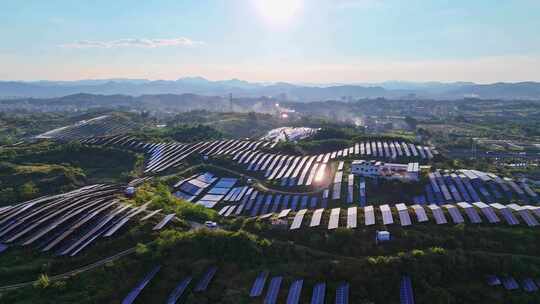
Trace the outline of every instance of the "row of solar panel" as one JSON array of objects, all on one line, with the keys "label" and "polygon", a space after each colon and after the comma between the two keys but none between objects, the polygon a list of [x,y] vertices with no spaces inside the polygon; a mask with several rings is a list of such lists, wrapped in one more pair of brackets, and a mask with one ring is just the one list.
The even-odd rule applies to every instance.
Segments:
[{"label": "row of solar panel", "polygon": [[[514,212],[522,219],[527,226],[533,227],[539,225],[538,221],[535,217],[540,217],[540,207],[534,206],[519,206],[514,204],[504,205],[498,203],[489,205],[481,202],[470,204],[462,202],[455,205],[447,204],[442,206],[447,212],[454,224],[465,223],[465,218],[460,210],[463,210],[469,222],[474,224],[478,224],[483,222],[482,218],[478,210],[486,217],[488,223],[493,224],[501,223],[498,213],[505,219],[506,224],[511,225],[516,225],[520,223]],[[421,223],[430,221],[423,205],[414,205],[408,206],[402,203],[394,205],[401,225],[406,226],[412,225],[410,213],[410,208],[415,213],[417,222]],[[368,206],[364,207],[349,207],[347,211],[346,228],[357,228],[358,210],[364,210],[364,224],[367,226],[376,224],[375,210],[374,206]],[[426,206],[431,212],[436,224],[446,224],[448,221],[444,211],[441,206],[433,205]],[[382,205],[378,207],[380,212],[382,224],[387,225],[394,224],[394,218],[391,205]],[[341,208],[332,208],[330,212],[328,224],[328,229],[335,229],[339,227],[340,214]],[[299,229],[302,225],[303,218],[307,213],[308,209],[301,209],[294,215],[292,223],[290,227],[291,230]],[[313,211],[309,227],[316,227],[320,226],[324,208],[320,208]],[[274,216],[278,219],[284,218],[288,216],[292,210],[290,209],[283,209],[279,214],[271,213],[267,213],[259,217],[262,219]]]},{"label": "row of solar panel", "polygon": [[286,195],[269,193],[265,194],[252,189],[251,191],[247,191],[242,200],[238,204],[230,205],[226,205],[220,208],[218,213],[223,216],[238,216],[243,214],[251,216],[268,215],[279,212],[285,209],[296,211],[300,209],[315,209],[320,207],[324,208],[327,206],[327,202],[316,196],[300,195]]},{"label": "row of solar panel", "polygon": [[[123,300],[121,304],[130,304],[134,302],[143,290],[158,273],[162,266],[155,266],[128,294]],[[167,304],[173,304],[178,302],[182,297],[186,295],[188,289],[194,277],[189,276],[184,278],[183,278],[170,294],[167,300]],[[217,267],[211,267],[202,275],[193,289],[194,292],[203,292],[207,290],[217,271]]]},{"label": "row of solar panel", "polygon": [[130,121],[114,115],[104,115],[79,122],[75,124],[52,130],[36,136],[36,138],[46,138],[64,141],[68,141],[96,136],[107,136],[124,133],[128,132],[135,124]]},{"label": "row of solar panel", "polygon": [[[493,174],[482,175],[479,173],[472,174],[473,170],[462,170],[462,173],[458,174],[454,173],[441,175],[439,171],[428,174],[430,184],[426,186],[426,198],[418,200],[436,204],[458,202],[465,201],[470,203],[480,201],[484,201],[490,203],[495,203],[496,201],[509,200],[516,198],[525,202],[538,202],[538,196],[524,182],[521,186],[525,189],[529,189],[529,191],[525,191],[521,188],[511,179],[503,179]],[[487,176],[483,180],[478,176]],[[529,196],[524,194],[529,192]]]},{"label": "row of solar panel", "polygon": [[153,143],[143,142],[127,135],[117,135],[117,136],[88,138],[80,141],[86,144],[115,145],[128,147],[141,150],[147,152],[150,156],[145,167],[145,173],[155,172],[153,173],[161,172],[170,168],[180,165],[182,161],[194,153],[206,156],[235,155],[244,150],[256,150],[263,147],[270,147],[276,144],[266,141],[245,141],[237,140],[215,141],[201,142],[194,144],[183,144],[174,142],[162,143]]},{"label": "row of solar panel", "polygon": [[[263,303],[268,304],[276,304],[280,292],[280,288],[283,280],[283,276],[273,276],[270,280]],[[269,275],[269,271],[262,271],[255,279],[251,288],[249,296],[253,298],[260,297],[263,293]],[[287,296],[286,304],[295,304],[300,303],[300,299],[304,281],[301,279],[297,279],[291,283]],[[338,285],[335,294],[335,304],[344,304],[349,303],[349,283],[343,282]],[[322,282],[314,285],[311,298],[310,303],[325,303],[326,293],[326,284]]]},{"label": "row of solar panel", "polygon": [[[118,186],[101,184],[88,186],[63,194],[43,197],[12,206],[5,207],[0,210],[0,240],[6,244],[34,245],[44,251],[55,250],[57,255],[76,255],[95,241],[98,237],[112,237],[131,220],[146,211],[148,203],[135,208],[120,203],[115,196],[121,190]],[[167,215],[160,223],[154,227],[155,231],[164,227],[175,215]],[[142,218],[141,221],[146,220],[160,212],[154,211]]]},{"label": "row of solar panel", "polygon": [[[499,277],[494,275],[490,275],[487,279],[487,284],[490,286],[498,286],[502,285],[506,290],[515,290],[520,289],[520,284],[512,277],[505,276],[503,277]],[[524,278],[521,282],[521,287],[524,291],[529,292],[538,292],[540,284],[540,279],[533,280],[532,278]]]}]

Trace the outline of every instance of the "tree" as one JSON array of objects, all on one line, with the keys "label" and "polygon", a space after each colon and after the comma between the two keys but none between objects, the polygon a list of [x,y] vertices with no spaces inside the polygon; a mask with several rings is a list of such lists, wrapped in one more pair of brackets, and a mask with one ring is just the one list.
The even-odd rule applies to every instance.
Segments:
[{"label": "tree", "polygon": [[405,118],[405,122],[411,129],[415,130],[418,124],[418,121],[412,117],[408,116],[406,117]]},{"label": "tree", "polygon": [[19,190],[19,194],[22,199],[30,199],[37,195],[37,194],[39,191],[39,190],[35,185],[33,182],[29,181],[21,186]]},{"label": "tree", "polygon": [[50,285],[50,280],[47,274],[40,274],[37,280],[34,284],[34,287],[44,289],[48,288]]},{"label": "tree", "polygon": [[10,187],[6,187],[8,188],[0,189],[0,203],[10,203],[10,204],[15,202],[17,197],[14,189]]}]

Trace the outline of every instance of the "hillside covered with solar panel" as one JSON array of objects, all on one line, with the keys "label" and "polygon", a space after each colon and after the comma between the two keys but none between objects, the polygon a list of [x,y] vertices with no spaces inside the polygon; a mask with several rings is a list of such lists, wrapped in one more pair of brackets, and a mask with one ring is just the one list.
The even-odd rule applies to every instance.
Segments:
[{"label": "hillside covered with solar panel", "polygon": [[[261,100],[252,111],[235,111],[235,106],[250,104],[251,100],[241,100],[231,108],[181,111],[115,107],[103,107],[69,112],[64,110],[29,114],[23,111],[0,119],[4,137],[0,153],[0,303],[390,303],[540,303],[540,229],[540,188],[534,154],[514,154],[506,159],[500,149],[494,157],[482,157],[477,149],[473,157],[461,157],[449,138],[445,141],[426,127],[426,122],[409,117],[391,129],[371,122],[371,117],[332,117],[298,105]],[[330,105],[318,104],[321,110]]]}]

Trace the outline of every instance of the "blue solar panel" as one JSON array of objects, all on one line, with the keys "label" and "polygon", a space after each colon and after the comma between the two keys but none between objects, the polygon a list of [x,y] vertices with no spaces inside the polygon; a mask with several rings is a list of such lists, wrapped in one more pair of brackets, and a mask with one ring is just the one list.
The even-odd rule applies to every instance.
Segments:
[{"label": "blue solar panel", "polygon": [[282,195],[281,194],[277,194],[274,199],[274,202],[272,206],[271,211],[273,213],[278,212],[276,211],[281,210],[280,206],[281,200]]},{"label": "blue solar panel", "polygon": [[520,289],[519,288],[519,286],[516,280],[512,277],[504,277],[503,279],[502,277],[502,282],[505,289],[510,290]]},{"label": "blue solar panel", "polygon": [[8,249],[8,246],[4,244],[0,243],[0,253],[1,253]]},{"label": "blue solar panel", "polygon": [[263,195],[258,195],[256,199],[255,205],[254,206],[251,210],[251,216],[255,216],[259,213],[263,200]]},{"label": "blue solar panel", "polygon": [[205,274],[197,284],[194,290],[195,292],[199,292],[204,291],[208,288],[208,286],[213,278],[217,270],[217,267],[211,267]]},{"label": "blue solar panel", "polygon": [[527,292],[534,292],[538,291],[538,287],[531,278],[526,278],[525,280],[524,278],[522,285],[523,285],[523,289]]},{"label": "blue solar panel", "polygon": [[426,184],[428,185],[425,185],[425,188],[428,202],[431,204],[436,204],[437,202],[434,196],[434,194],[430,184]]},{"label": "blue solar panel", "polygon": [[289,204],[290,197],[289,195],[285,195],[283,198],[282,206],[281,209],[287,209]]},{"label": "blue solar panel", "polygon": [[274,304],[277,302],[277,298],[279,293],[280,287],[282,281],[282,277],[273,277],[270,282],[268,291],[264,300],[264,304]]},{"label": "blue solar panel", "polygon": [[186,278],[180,282],[170,295],[167,301],[167,304],[175,304],[182,296],[192,280],[192,277],[188,277]]},{"label": "blue solar panel", "polygon": [[410,277],[408,276],[403,276],[401,281],[400,292],[400,303],[403,304],[414,304],[414,298],[412,288],[412,282]]},{"label": "blue solar panel", "polygon": [[310,203],[310,208],[313,209],[317,208],[318,198],[316,197],[312,197]]},{"label": "blue solar panel", "polygon": [[290,288],[289,289],[288,295],[287,299],[286,304],[298,304],[300,299],[301,292],[303,283],[303,280],[297,280],[292,283]]},{"label": "blue solar panel", "polygon": [[491,275],[487,277],[487,282],[489,286],[494,286],[501,285],[501,281],[500,280],[497,276]]},{"label": "blue solar panel", "polygon": [[308,207],[308,203],[309,197],[307,196],[303,196],[301,200],[301,205],[300,209],[306,209]]},{"label": "blue solar panel", "polygon": [[152,269],[150,273],[147,274],[131,292],[123,299],[122,304],[129,304],[133,303],[140,293],[151,280],[158,272],[160,270],[161,266],[157,266]]},{"label": "blue solar panel", "polygon": [[344,282],[340,284],[336,290],[336,293],[335,304],[348,304],[349,302],[349,284]]},{"label": "blue solar panel", "polygon": [[296,195],[294,196],[293,196],[290,209],[294,210],[292,211],[297,211],[298,209],[298,202],[300,198],[300,196]]},{"label": "blue solar panel", "polygon": [[263,271],[258,275],[253,284],[250,293],[250,297],[257,297],[261,295],[265,285],[269,272],[267,271]]},{"label": "blue solar panel", "polygon": [[326,284],[324,283],[319,283],[315,285],[315,286],[312,293],[311,304],[324,304],[325,300]]}]

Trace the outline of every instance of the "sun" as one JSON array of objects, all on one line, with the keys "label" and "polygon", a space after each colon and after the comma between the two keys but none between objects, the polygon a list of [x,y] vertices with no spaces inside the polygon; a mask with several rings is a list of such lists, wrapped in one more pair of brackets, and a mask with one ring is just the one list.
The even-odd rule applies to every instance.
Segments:
[{"label": "sun", "polygon": [[285,25],[291,21],[302,7],[303,5],[303,0],[253,0],[257,9],[264,19],[268,22],[277,25]]}]

